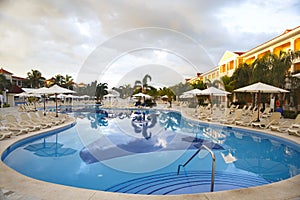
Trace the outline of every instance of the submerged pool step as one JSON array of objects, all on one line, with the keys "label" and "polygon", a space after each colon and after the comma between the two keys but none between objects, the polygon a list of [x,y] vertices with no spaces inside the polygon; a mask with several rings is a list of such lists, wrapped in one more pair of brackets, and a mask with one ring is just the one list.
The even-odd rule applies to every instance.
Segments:
[{"label": "submerged pool step", "polygon": [[[210,191],[211,177],[211,171],[190,171],[188,172],[183,172],[177,176],[177,173],[169,173],[157,174],[149,176],[142,177],[134,179],[118,184],[107,189],[106,191],[125,193],[138,194],[158,194],[162,195],[169,194],[176,194],[193,193],[208,192]],[[264,179],[260,177],[253,175],[247,174],[243,174],[220,172],[215,172],[215,180],[214,191],[230,190],[233,189],[244,188],[261,185],[269,183]]]}]

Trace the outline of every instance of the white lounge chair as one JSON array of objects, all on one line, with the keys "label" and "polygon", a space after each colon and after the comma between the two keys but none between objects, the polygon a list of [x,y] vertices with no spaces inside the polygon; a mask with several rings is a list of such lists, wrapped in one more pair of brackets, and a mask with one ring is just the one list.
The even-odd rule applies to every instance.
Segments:
[{"label": "white lounge chair", "polygon": [[273,112],[270,117],[266,120],[258,122],[252,122],[252,127],[267,128],[269,128],[270,125],[278,125],[281,117],[281,113],[279,112]]},{"label": "white lounge chair", "polygon": [[19,135],[28,133],[30,130],[27,128],[19,127],[14,124],[9,123],[3,124],[0,121],[0,127],[5,130],[12,132],[13,135]]},{"label": "white lounge chair", "polygon": [[51,127],[51,124],[47,123],[44,123],[40,121],[35,118],[29,118],[28,114],[26,113],[21,113],[21,115],[20,116],[23,121],[23,122],[27,122],[33,124],[33,125],[44,129],[47,128]]},{"label": "white lounge chair", "polygon": [[[7,123],[8,121],[7,125],[14,125],[16,127],[22,128],[26,128],[30,130],[31,131],[40,130],[41,128],[42,127],[34,124],[34,123],[27,121],[22,120],[19,122],[16,118],[15,116],[11,115],[7,115],[6,117]],[[24,114],[26,114],[25,112]]]},{"label": "white lounge chair", "polygon": [[53,125],[52,122],[46,121],[42,119],[44,118],[39,118],[36,114],[35,112],[31,112],[30,114],[29,112],[30,118],[30,120],[37,123],[38,124],[39,124],[44,128],[49,128]]},{"label": "white lounge chair", "polygon": [[4,127],[0,127],[0,140],[5,140],[3,139],[10,138],[11,137],[13,133],[5,128]]},{"label": "white lounge chair", "polygon": [[288,128],[288,130],[287,130],[290,135],[292,135],[299,136],[300,138],[300,128]]},{"label": "white lounge chair", "polygon": [[298,114],[296,118],[294,120],[290,121],[286,120],[282,122],[277,125],[270,125],[270,130],[275,131],[282,132],[286,132],[289,128],[293,129],[294,128],[300,128],[300,114]]},{"label": "white lounge chair", "polygon": [[246,126],[250,126],[252,123],[253,122],[256,120],[257,120],[257,111],[256,111],[252,113],[252,116],[243,115],[241,120],[236,120],[235,123],[237,125]]},{"label": "white lounge chair", "polygon": [[233,116],[227,118],[221,121],[221,123],[228,124],[232,124],[236,122],[237,121],[241,120],[242,118],[243,110],[241,109],[239,109],[235,111],[233,115]]},{"label": "white lounge chair", "polygon": [[43,112],[44,111],[39,110],[38,112],[37,110],[37,114],[39,118],[43,121],[47,122],[51,122],[53,125],[58,125],[62,123],[63,123],[59,118],[55,118],[49,115],[47,115],[45,116]]}]

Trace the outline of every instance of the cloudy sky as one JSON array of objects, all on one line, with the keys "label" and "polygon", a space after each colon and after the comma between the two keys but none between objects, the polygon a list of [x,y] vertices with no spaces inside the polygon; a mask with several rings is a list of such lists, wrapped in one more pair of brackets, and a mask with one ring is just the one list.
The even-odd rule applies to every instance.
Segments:
[{"label": "cloudy sky", "polygon": [[40,71],[44,77],[49,78],[57,74],[70,75],[77,81],[83,81],[88,82],[97,79],[101,82],[108,82],[110,86],[121,85],[129,80],[141,79],[146,74],[150,74],[154,82],[168,85],[193,75],[197,72],[204,72],[216,66],[225,51],[246,51],[281,34],[286,29],[294,28],[300,25],[300,2],[296,0],[234,0],[230,1],[216,0],[209,1],[199,0],[153,0],[149,1],[137,0],[72,0],[68,1],[60,0],[0,0],[0,39],[0,66],[12,72],[17,76],[26,77],[27,72],[34,68]]}]

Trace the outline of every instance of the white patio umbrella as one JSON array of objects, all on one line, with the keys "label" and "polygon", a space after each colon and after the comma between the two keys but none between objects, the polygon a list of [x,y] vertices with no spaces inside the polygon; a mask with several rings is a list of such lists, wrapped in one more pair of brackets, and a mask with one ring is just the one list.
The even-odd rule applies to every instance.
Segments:
[{"label": "white patio umbrella", "polygon": [[258,93],[258,100],[257,104],[258,108],[258,112],[257,121],[259,121],[259,113],[260,95],[262,93],[286,93],[290,91],[288,91],[283,89],[270,85],[259,82],[252,84],[248,86],[247,86],[234,90],[234,92],[245,92],[254,93]]},{"label": "white patio umbrella", "polygon": [[147,99],[148,97],[148,99],[153,97],[147,94],[139,93],[136,94],[132,96],[135,97],[143,97]]},{"label": "white patio umbrella", "polygon": [[[45,94],[43,95],[49,94],[53,94],[55,95],[56,107],[56,117],[58,117],[57,106],[57,95],[60,94],[66,93],[69,94],[74,93],[76,92],[65,88],[63,88],[55,84],[55,85],[51,86],[53,87],[47,88],[45,87],[30,91],[29,90],[29,94],[30,92],[34,92],[36,94]],[[45,110],[45,99],[44,101],[44,112]],[[45,115],[45,112],[44,113]]]},{"label": "white patio umbrella", "polygon": [[56,108],[56,117],[58,117],[57,104],[57,95],[60,94],[72,94],[77,92],[64,88],[59,86],[55,84],[56,85],[51,86],[53,87],[48,88],[49,90],[48,89],[49,94],[51,92],[53,94],[55,94]]},{"label": "white patio umbrella", "polygon": [[[213,87],[210,87],[206,89],[201,91],[200,95],[205,95],[210,96],[212,102],[212,97],[215,96],[226,96],[232,93],[216,88],[212,86]],[[211,112],[213,112],[212,110],[211,108]]]},{"label": "white patio umbrella", "polygon": [[185,92],[182,94],[188,94],[197,95],[201,94],[202,90],[195,88],[197,89],[193,89]]},{"label": "white patio umbrella", "polygon": [[44,97],[44,103],[43,101],[44,105],[44,115],[46,115],[45,109],[46,109],[45,101],[46,95],[46,94],[50,94],[48,92],[48,88],[44,87],[41,88],[35,89],[34,89],[27,91],[27,93],[32,94],[42,94]]},{"label": "white patio umbrella", "polygon": [[201,91],[200,95],[205,95],[220,96],[225,96],[230,94],[232,93],[222,90],[221,90],[217,88],[213,87],[210,87],[206,89]]}]

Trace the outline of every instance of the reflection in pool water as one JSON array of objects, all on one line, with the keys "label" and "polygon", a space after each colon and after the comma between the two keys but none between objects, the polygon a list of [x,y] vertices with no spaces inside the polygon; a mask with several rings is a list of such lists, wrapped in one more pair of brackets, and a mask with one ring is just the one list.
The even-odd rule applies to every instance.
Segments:
[{"label": "reflection in pool water", "polygon": [[299,145],[273,137],[268,136],[255,132],[215,125],[209,125],[188,120],[182,117],[180,113],[155,110],[113,109],[102,109],[98,107],[82,107],[77,109],[73,108],[73,113],[77,120],[76,126],[58,133],[17,145],[6,152],[2,158],[7,165],[24,174],[34,178],[61,184],[93,189],[119,192],[149,194],[175,194],[205,192],[209,191],[210,179],[211,159],[207,152],[203,151],[184,168],[183,173],[177,176],[177,165],[185,162],[196,150],[200,145],[204,144],[212,149],[216,156],[217,161],[216,168],[216,180],[215,191],[233,189],[265,184],[289,178],[300,173]]}]

